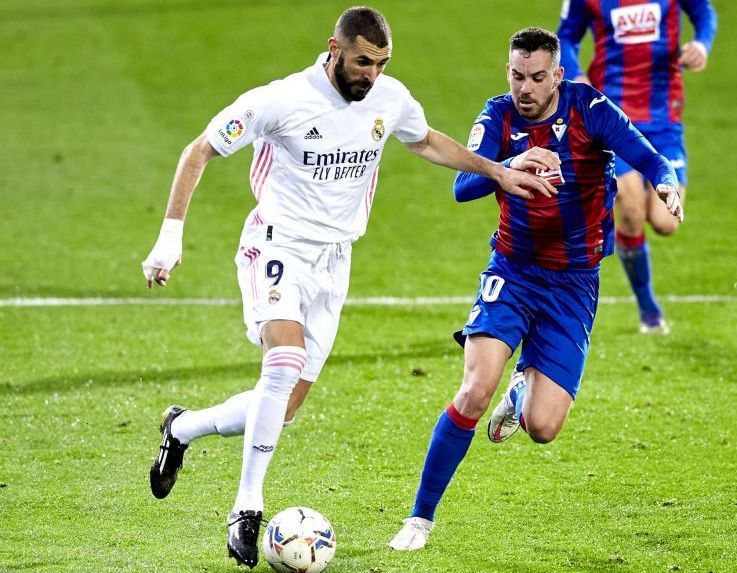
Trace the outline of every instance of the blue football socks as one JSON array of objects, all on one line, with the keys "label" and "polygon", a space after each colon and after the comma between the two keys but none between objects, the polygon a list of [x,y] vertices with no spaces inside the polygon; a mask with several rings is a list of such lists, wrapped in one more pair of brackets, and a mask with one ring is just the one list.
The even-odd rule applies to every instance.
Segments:
[{"label": "blue football socks", "polygon": [[655,299],[651,277],[650,255],[648,244],[643,237],[641,245],[634,247],[627,247],[618,242],[617,247],[617,252],[628,278],[637,301],[641,317],[645,321],[659,319],[663,314]]},{"label": "blue football socks", "polygon": [[[411,515],[433,521],[435,511],[459,464],[466,454],[475,433],[475,421],[459,415],[452,405],[441,414],[432,434],[423,470],[414,508]],[[471,427],[461,427],[456,422],[462,425]],[[451,415],[457,420],[452,420]]]}]

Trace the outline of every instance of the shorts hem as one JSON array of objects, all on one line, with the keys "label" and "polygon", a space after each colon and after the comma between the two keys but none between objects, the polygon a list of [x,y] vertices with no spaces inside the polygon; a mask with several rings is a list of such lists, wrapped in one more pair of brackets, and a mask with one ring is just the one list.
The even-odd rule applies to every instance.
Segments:
[{"label": "shorts hem", "polygon": [[484,335],[499,340],[507,345],[513,353],[519,344],[519,340],[514,346],[511,341],[502,336],[499,336],[498,334],[482,328],[467,328],[467,327],[462,330],[455,332],[453,335],[457,343],[463,347],[465,347],[465,341],[469,336],[478,335]]}]

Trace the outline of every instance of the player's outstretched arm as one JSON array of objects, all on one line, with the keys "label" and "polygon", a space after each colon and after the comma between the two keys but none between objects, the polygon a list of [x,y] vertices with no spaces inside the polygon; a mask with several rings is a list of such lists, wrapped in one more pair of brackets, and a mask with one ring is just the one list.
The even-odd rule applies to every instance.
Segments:
[{"label": "player's outstretched arm", "polygon": [[595,137],[599,138],[603,149],[610,149],[644,176],[652,184],[661,200],[663,200],[669,212],[681,222],[683,221],[684,213],[678,189],[677,175],[671,163],[663,156],[659,154],[645,137],[631,122],[617,106],[599,92],[592,89],[589,94],[591,102],[585,112],[584,121],[590,128]]},{"label": "player's outstretched arm", "polygon": [[158,239],[148,256],[142,263],[143,272],[149,289],[155,282],[161,286],[166,286],[171,270],[181,262],[183,227],[189,203],[196,187],[209,160],[217,154],[203,133],[183,150],[175,174],[165,216]]},{"label": "player's outstretched arm", "polygon": [[468,150],[451,138],[431,128],[426,137],[420,142],[405,144],[409,150],[431,162],[465,172],[475,173],[496,181],[500,188],[509,193],[530,199],[534,197],[533,193],[539,193],[548,197],[558,192],[554,187],[539,177],[528,173],[506,168],[501,165]]}]

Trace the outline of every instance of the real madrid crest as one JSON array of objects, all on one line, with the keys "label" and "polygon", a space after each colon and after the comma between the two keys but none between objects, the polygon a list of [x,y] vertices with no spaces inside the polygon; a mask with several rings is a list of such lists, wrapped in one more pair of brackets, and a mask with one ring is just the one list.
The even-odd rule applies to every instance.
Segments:
[{"label": "real madrid crest", "polygon": [[380,141],[383,137],[385,133],[385,128],[383,124],[383,120],[380,118],[375,119],[375,124],[371,131],[372,138],[376,141]]},{"label": "real madrid crest", "polygon": [[269,304],[276,304],[281,299],[281,295],[278,290],[272,288],[269,292],[269,295],[268,300]]}]

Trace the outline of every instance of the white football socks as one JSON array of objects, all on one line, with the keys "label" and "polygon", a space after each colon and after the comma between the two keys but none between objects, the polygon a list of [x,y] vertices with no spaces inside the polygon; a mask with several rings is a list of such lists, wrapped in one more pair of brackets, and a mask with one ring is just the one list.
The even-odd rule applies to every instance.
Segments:
[{"label": "white football socks", "polygon": [[226,437],[243,435],[248,404],[252,391],[250,390],[233,396],[222,403],[212,407],[200,410],[187,410],[178,416],[172,423],[172,435],[183,444],[187,444],[196,439],[204,436],[216,434]]},{"label": "white football socks", "polygon": [[290,395],[306,362],[306,353],[303,348],[292,346],[280,346],[271,349],[263,355],[261,378],[249,398],[245,424],[243,461],[240,485],[234,507],[234,511],[247,510],[263,511],[263,483],[267,469],[281,432]]}]

